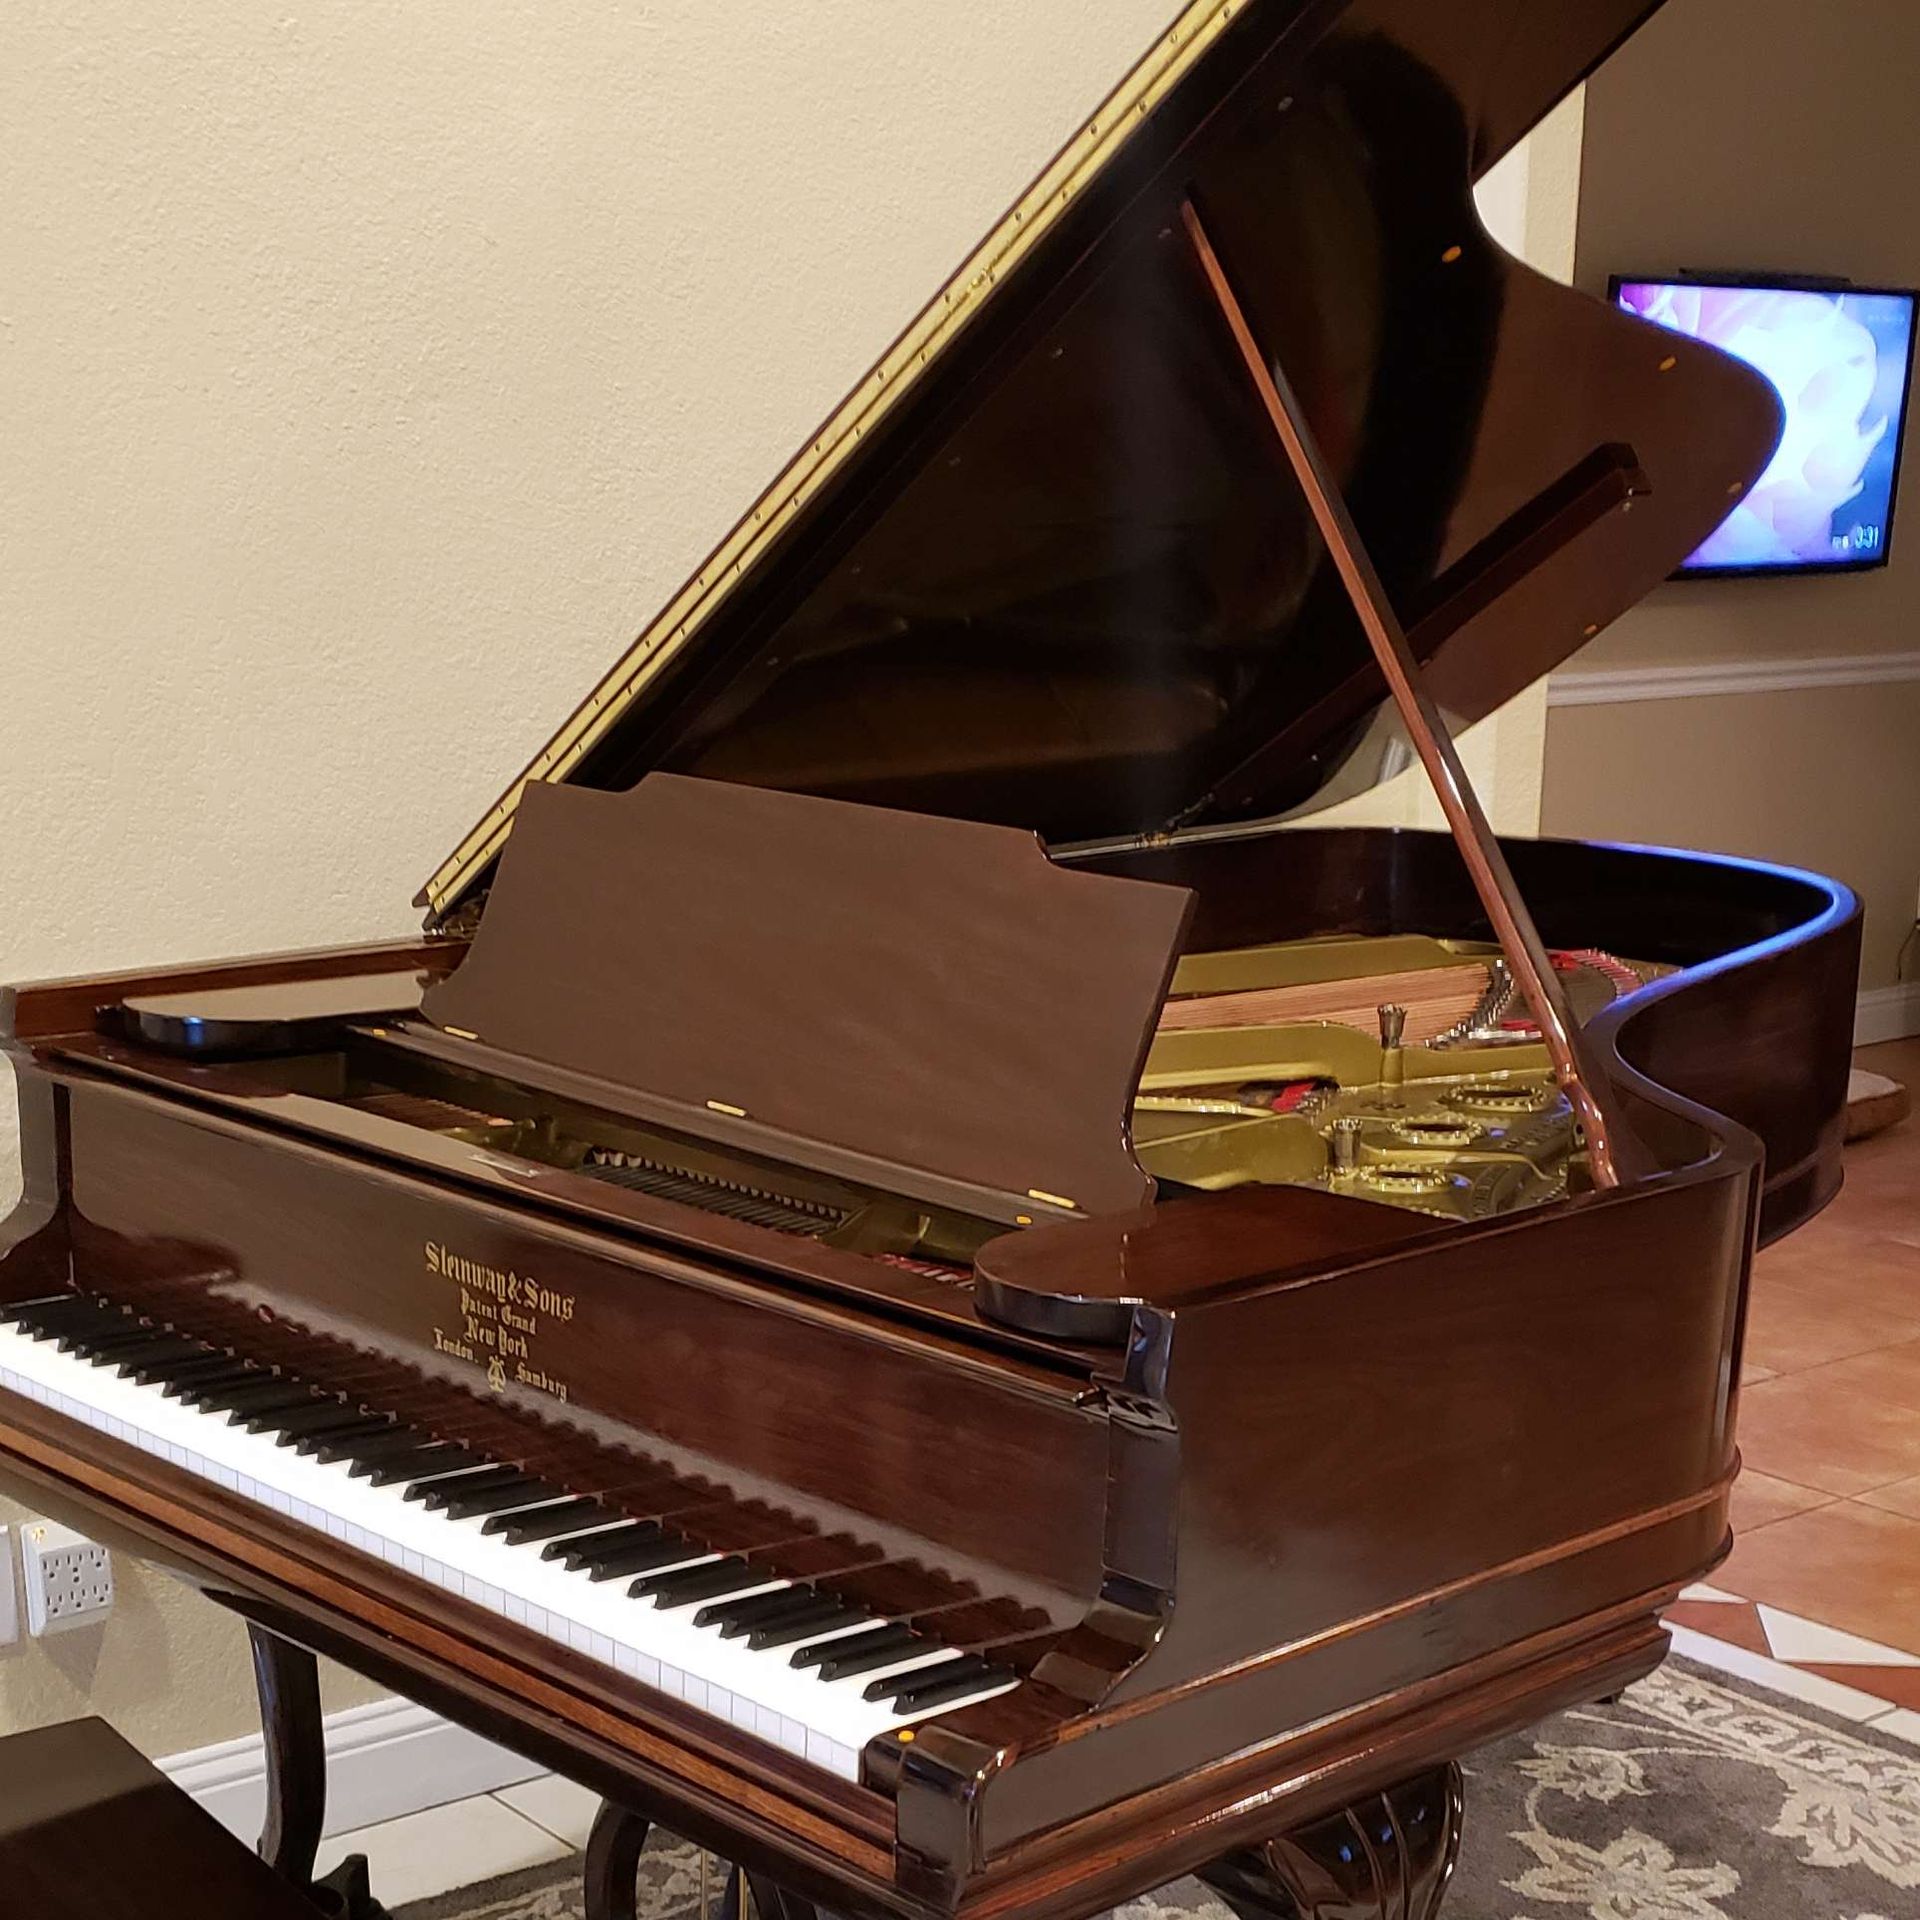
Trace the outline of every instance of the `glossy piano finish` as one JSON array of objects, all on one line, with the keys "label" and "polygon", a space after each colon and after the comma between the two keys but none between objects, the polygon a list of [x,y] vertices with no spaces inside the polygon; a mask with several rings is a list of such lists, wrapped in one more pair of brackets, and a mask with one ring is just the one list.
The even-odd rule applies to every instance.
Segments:
[{"label": "glossy piano finish", "polygon": [[[1561,662],[1665,577],[1765,465],[1778,432],[1778,403],[1752,371],[1531,272],[1495,247],[1472,208],[1471,183],[1653,9],[1653,0],[1352,0],[1202,0],[1174,30],[1207,50],[1102,169],[1008,230],[996,265],[928,311],[938,343],[875,370],[830,476],[774,489],[592,694],[534,765],[541,778],[623,790],[656,768],[1037,830],[1052,844],[1259,818],[1366,785],[1392,769],[1377,716],[1386,688],[1182,232],[1182,203],[1197,207],[1262,344],[1287,371],[1440,703],[1457,726],[1475,721]],[[444,919],[483,886],[511,824],[517,781],[421,896]],[[801,451],[811,471],[832,426]]]},{"label": "glossy piano finish", "polygon": [[508,1055],[503,1074],[528,1080],[556,1068],[594,1077],[613,1101],[630,1088],[704,1129],[749,1128],[784,1162],[823,1153],[875,1180],[1011,1223],[1040,1209],[1106,1211],[1141,1203],[1151,1188],[1127,1149],[1126,1115],[1183,938],[1189,903],[1181,890],[1057,868],[1031,835],[661,775],[620,796],[554,788],[532,794],[469,960],[424,998],[426,1019]]},{"label": "glossy piano finish", "polygon": [[[620,887],[621,940],[573,957],[524,938],[503,994],[483,899],[512,820],[518,784],[427,888],[438,941],[16,992],[0,1008],[22,1083],[28,1193],[0,1259],[0,1305],[77,1287],[232,1353],[583,1498],[697,1489],[702,1525],[788,1567],[814,1538],[873,1552],[1019,1626],[1014,1685],[867,1739],[842,1771],[604,1658],[591,1633],[547,1634],[450,1552],[436,1583],[315,1502],[241,1497],[232,1449],[167,1415],[168,1455],[131,1445],[36,1342],[0,1405],[0,1455],[40,1504],[177,1567],[237,1607],[839,1911],[908,1916],[1085,1916],[1191,1868],[1259,1911],[1382,1913],[1444,1892],[1458,1754],[1553,1709],[1617,1690],[1663,1656],[1662,1606],[1724,1552],[1744,1293],[1756,1225],[1781,1232],[1834,1190],[1858,916],[1843,888],[1736,864],[1618,849],[1513,845],[1508,859],[1549,943],[1614,948],[1682,969],[1602,1014],[1587,1035],[1641,1154],[1625,1185],[1466,1224],[1356,1214],[1325,1193],[1239,1194],[1145,1209],[1131,1175],[1028,1199],[1067,1218],[983,1251],[983,1283],[859,1253],[612,1185],[489,1143],[488,1087],[590,1106],[601,1069],[630,1101],[701,1102],[730,1146],[748,1105],[679,1071],[730,1058],[717,1034],[584,1037],[559,1006],[576,967],[603,1022],[626,964],[674,1016],[720,1021],[753,956],[721,950],[681,997],[650,971],[643,921],[683,910],[729,942],[753,932],[748,855],[667,861],[671,892]],[[1002,968],[1043,946],[1063,882],[1161,881],[1165,898],[1089,934],[1104,1029],[1022,1138],[1092,1167],[1179,926],[1191,951],[1340,932],[1486,936],[1456,850],[1409,835],[1230,830],[1374,779],[1392,760],[1380,672],[1180,226],[1197,209],[1256,346],[1286,374],[1437,704],[1471,721],[1561,661],[1694,547],[1767,459],[1776,410],[1751,374],[1519,269],[1478,228],[1471,183],[1646,14],[1651,0],[1199,0],[1122,95],[1137,130],[1088,125],[1089,164],[961,288],[808,451],[534,764],[542,779],[620,790],[657,771],[735,782],[785,827],[826,798],[906,805],[941,819],[884,823],[938,876],[984,822],[1041,834],[1080,873],[1031,868],[978,943]],[[974,1006],[951,1032],[874,1044],[969,976],[924,995],[846,973],[875,1107],[839,1078],[813,1113],[792,1062],[747,1063],[803,1166],[913,1132],[927,1067],[1034,1030]],[[384,1032],[302,1028],[292,1060],[181,1059],[129,1036],[119,1003],[219,990],[429,974],[428,1015]],[[1395,1874],[1327,1883],[1326,1844],[1355,1810],[1444,1804],[1446,1831]],[[808,978],[832,987],[834,917],[911,957],[890,887],[852,862],[810,911]],[[341,1059],[364,1053],[478,1123],[466,1139],[336,1096]],[[966,1111],[920,1131],[965,1146],[957,1172],[1015,1199],[965,1059]],[[956,954],[986,903],[962,914],[927,913]],[[1054,1005],[1070,967],[1038,955]]]},{"label": "glossy piano finish", "polygon": [[[1021,1233],[983,1250],[981,1287],[1128,1306],[1125,1345],[1038,1317],[1011,1329],[943,1287],[944,1313],[887,1290],[888,1267],[663,1203],[575,1212],[550,1174],[520,1197],[502,1157],[341,1109],[336,1133],[260,1066],[167,1061],[60,1021],[112,997],[108,988],[21,993],[12,1013],[49,1126],[36,1140],[58,1208],[0,1264],[9,1298],[61,1266],[166,1318],[345,1384],[377,1366],[471,1403],[472,1433],[564,1483],[633,1444],[821,1526],[860,1529],[1040,1608],[1050,1621],[1022,1687],[871,1751],[862,1788],[837,1787],[577,1658],[259,1514],[246,1519],[36,1410],[7,1409],[9,1457],[216,1584],[403,1686],[548,1758],[576,1714],[584,1733],[562,1764],[686,1831],[706,1832],[745,1779],[770,1798],[727,1831],[727,1849],[822,1897],[865,1908],[1088,1911],[1134,1887],[1311,1822],[1540,1712],[1611,1689],[1659,1657],[1658,1608],[1724,1550],[1738,1336],[1760,1156],[1753,1138],[1638,1080],[1660,1051],[1617,1044],[1622,1088],[1669,1170],[1657,1180],[1466,1228],[1300,1190],[1243,1191]],[[1780,1052],[1769,1083],[1821,1100],[1836,1054],[1795,1018],[1849,962],[1857,925],[1845,894],[1802,877],[1642,851],[1515,847],[1553,940],[1611,940],[1691,966],[1604,1015],[1621,1035],[1652,1008],[1679,1033],[1689,995],[1735,1007],[1751,967]],[[1448,844],[1417,836],[1297,834],[1169,847],[1109,864],[1193,889],[1193,938],[1204,947],[1318,932],[1475,931]],[[504,1381],[444,1343],[460,1288],[447,1254],[538,1283],[541,1321]]]}]

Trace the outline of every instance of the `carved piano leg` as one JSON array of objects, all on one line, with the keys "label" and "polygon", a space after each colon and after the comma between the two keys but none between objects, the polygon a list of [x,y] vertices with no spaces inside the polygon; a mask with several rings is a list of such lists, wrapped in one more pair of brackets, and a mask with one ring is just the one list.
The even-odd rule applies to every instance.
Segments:
[{"label": "carved piano leg", "polygon": [[637,1920],[637,1873],[640,1856],[649,1834],[650,1821],[611,1802],[603,1801],[590,1832],[585,1859],[584,1888],[584,1920]]},{"label": "carved piano leg", "polygon": [[1439,1912],[1457,1857],[1463,1812],[1461,1773],[1455,1764],[1413,1778],[1316,1823],[1222,1858],[1199,1876],[1244,1920],[1431,1920]]},{"label": "carved piano leg", "polygon": [[249,1635],[264,1736],[267,1780],[267,1813],[257,1851],[278,1875],[307,1895],[328,1920],[387,1920],[386,1910],[371,1896],[365,1856],[352,1855],[322,1879],[315,1876],[316,1858],[324,1824],[326,1792],[325,1753],[316,1657],[261,1626],[249,1624]]},{"label": "carved piano leg", "polygon": [[311,1887],[324,1821],[326,1788],[324,1740],[316,1656],[261,1627],[248,1626],[264,1738],[267,1780],[267,1812],[257,1852],[280,1876],[303,1891]]}]

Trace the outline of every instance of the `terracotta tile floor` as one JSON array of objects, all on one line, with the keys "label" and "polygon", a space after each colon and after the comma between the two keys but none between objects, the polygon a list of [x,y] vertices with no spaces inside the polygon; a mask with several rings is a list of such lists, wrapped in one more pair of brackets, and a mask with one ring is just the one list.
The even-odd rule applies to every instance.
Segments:
[{"label": "terracotta tile floor", "polygon": [[[1846,1186],[1828,1211],[1757,1261],[1738,1433],[1747,1469],[1735,1491],[1736,1547],[1712,1582],[1729,1593],[1920,1655],[1920,1121],[1920,1115],[1886,1134],[1848,1148]],[[1858,1064],[1899,1077],[1920,1092],[1920,1039],[1861,1050]]]}]

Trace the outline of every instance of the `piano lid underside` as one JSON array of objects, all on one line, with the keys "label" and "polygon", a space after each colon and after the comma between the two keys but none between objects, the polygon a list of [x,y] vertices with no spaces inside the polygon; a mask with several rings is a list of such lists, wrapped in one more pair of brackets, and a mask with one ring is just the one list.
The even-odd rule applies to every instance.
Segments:
[{"label": "piano lid underside", "polygon": [[[1194,200],[1259,338],[1297,390],[1438,700],[1455,723],[1474,721],[1553,668],[1672,570],[1767,459],[1778,425],[1772,395],[1744,369],[1535,275],[1503,255],[1479,225],[1470,194],[1477,172],[1647,9],[1637,0],[1546,10],[1472,0],[1439,11],[1410,0],[1376,0],[1309,28],[1292,8],[1250,6],[1140,150],[1091,187],[1045,269],[1023,266],[927,375],[897,369],[902,394],[821,506],[766,543],[691,637],[655,636],[645,672],[593,696],[593,745],[542,777],[622,789],[657,768],[1034,829],[1053,846],[1272,816],[1379,777],[1390,757],[1378,671],[1181,231],[1180,202]],[[429,895],[440,914],[480,881],[491,859],[443,869]]]}]

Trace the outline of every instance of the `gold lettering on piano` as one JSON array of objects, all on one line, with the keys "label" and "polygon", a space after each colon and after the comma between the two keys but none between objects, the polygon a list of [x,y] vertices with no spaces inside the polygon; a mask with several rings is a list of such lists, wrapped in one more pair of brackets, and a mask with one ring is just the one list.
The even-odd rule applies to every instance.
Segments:
[{"label": "gold lettering on piano", "polygon": [[576,1311],[575,1297],[539,1283],[533,1276],[485,1264],[432,1240],[424,1242],[423,1257],[428,1273],[449,1283],[447,1321],[432,1328],[434,1351],[484,1369],[491,1391],[502,1394],[510,1383],[525,1386],[565,1402],[571,1397],[567,1383],[535,1362],[534,1345],[549,1329],[572,1322]]}]

